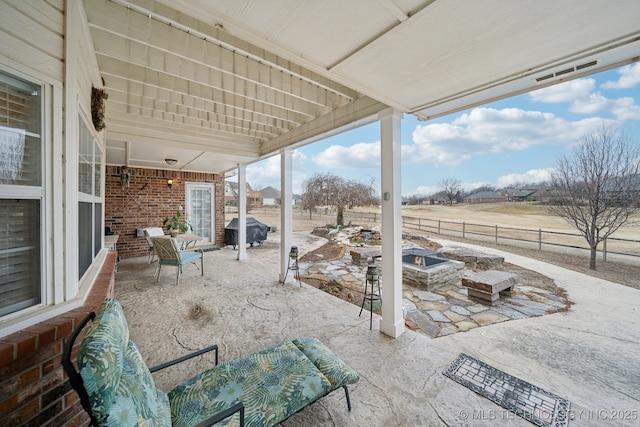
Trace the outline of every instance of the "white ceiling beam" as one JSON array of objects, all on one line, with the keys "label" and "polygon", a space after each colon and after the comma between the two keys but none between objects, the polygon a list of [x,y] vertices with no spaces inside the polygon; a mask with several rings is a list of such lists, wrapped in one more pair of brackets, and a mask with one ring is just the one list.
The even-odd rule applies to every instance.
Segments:
[{"label": "white ceiling beam", "polygon": [[[204,45],[202,49],[195,49],[187,47],[189,35],[175,29],[174,40],[171,50],[159,48],[158,46],[123,37],[117,34],[92,25],[92,31],[96,40],[95,45],[96,52],[100,55],[171,75],[178,75],[185,79],[207,85],[216,86],[222,90],[248,96],[252,93],[263,93],[273,97],[287,97],[289,104],[300,104],[299,109],[313,110],[313,107],[306,107],[307,102],[321,109],[329,109],[348,102],[353,98],[339,97],[323,89],[304,82],[289,75],[250,61],[246,58],[226,49],[201,41]],[[186,42],[179,42],[185,38]],[[184,44],[183,49],[179,48]]]},{"label": "white ceiling beam", "polygon": [[[330,91],[312,81],[296,75],[285,69],[268,64],[236,51],[234,47],[226,48],[207,40],[134,11],[112,4],[107,13],[119,14],[120,19],[107,19],[103,16],[95,16],[90,21],[91,31],[102,31],[95,39],[104,40],[103,46],[111,50],[121,50],[130,53],[134,43],[139,44],[142,50],[154,50],[184,61],[190,61],[236,77],[241,76],[248,79],[243,73],[248,67],[261,69],[253,83],[269,90],[279,91],[290,96],[299,96],[303,101],[321,104],[317,97],[317,93]],[[293,80],[297,81],[301,89],[299,95],[291,92],[282,81]],[[347,102],[357,95],[348,96],[342,93],[332,92],[332,96],[343,98],[342,103]],[[144,60],[147,55],[131,57],[131,61]],[[166,41],[170,41],[168,47]]]},{"label": "white ceiling beam", "polygon": [[363,97],[350,104],[341,107],[331,112],[264,143],[261,150],[261,156],[269,156],[276,153],[280,149],[294,146],[300,142],[312,140],[318,136],[330,133],[336,129],[345,127],[353,123],[358,122],[366,118],[375,116],[378,112],[389,107],[377,101],[367,97]]},{"label": "white ceiling beam", "polygon": [[[240,135],[258,139],[259,141],[263,141],[279,135],[273,129],[238,118],[227,116],[222,117],[222,120],[212,120],[208,117],[204,118],[193,117],[183,114],[179,112],[166,112],[162,114],[162,119],[166,121],[170,121],[178,126],[185,126],[185,131],[195,130],[200,129],[206,131],[207,129],[222,132],[232,130],[233,135]],[[151,117],[159,111],[153,105],[153,100],[147,99],[152,104],[148,106],[133,106],[125,102],[121,102],[116,95],[123,95],[116,92],[114,97],[110,92],[110,101],[108,106],[110,114],[118,113],[128,115],[132,115],[132,109],[135,108],[141,117]],[[215,113],[204,112],[214,117]],[[117,118],[114,114],[112,118]]]},{"label": "white ceiling beam", "polygon": [[[111,130],[118,129],[121,131],[125,129],[136,134],[155,135],[162,139],[170,139],[175,144],[181,145],[186,141],[191,141],[192,144],[199,144],[199,148],[205,151],[204,147],[210,147],[210,149],[225,149],[231,146],[238,150],[252,152],[257,150],[260,140],[249,136],[239,135],[228,131],[203,128],[195,129],[198,127],[177,124],[153,117],[136,116],[129,114],[118,112],[109,112],[110,116],[114,117],[113,122],[108,125]],[[108,138],[112,138],[110,132]]]},{"label": "white ceiling beam", "polygon": [[204,87],[202,91],[187,94],[176,92],[167,88],[152,84],[148,82],[126,80],[124,77],[105,72],[108,81],[110,98],[108,104],[111,100],[111,93],[118,97],[118,93],[123,95],[122,102],[134,105],[132,100],[127,97],[147,98],[152,99],[159,104],[162,103],[166,104],[166,110],[177,105],[184,105],[189,106],[200,105],[199,109],[205,112],[215,114],[223,114],[227,117],[240,117],[253,123],[271,127],[281,131],[290,129],[302,123],[305,118],[299,117],[294,122],[292,113],[288,113],[286,118],[275,114],[272,108],[261,103],[248,103],[243,107],[233,105],[223,104],[224,100],[220,93],[214,92],[212,88]]},{"label": "white ceiling beam", "polygon": [[[169,94],[177,94],[177,99],[170,99],[166,101],[182,104],[184,96],[209,100],[215,104],[228,105],[237,109],[263,115],[268,119],[276,119],[289,122],[291,126],[296,126],[316,116],[290,108],[283,108],[272,101],[268,102],[223,91],[215,87],[209,86],[164,73],[131,64],[121,62],[114,59],[108,60],[100,60],[103,76],[110,76],[139,85],[140,90],[146,87],[153,87],[159,90],[167,90]],[[110,79],[107,83],[108,88],[110,84]],[[204,98],[207,94],[211,98]]]},{"label": "white ceiling beam", "polygon": [[400,22],[402,22],[409,18],[409,14],[403,10],[392,0],[378,0],[378,4],[379,3],[388,11]]},{"label": "white ceiling beam", "polygon": [[[284,94],[271,91],[264,91],[262,87],[249,96],[245,93],[237,93],[235,83],[229,75],[226,80],[222,75],[216,80],[211,76],[190,78],[181,74],[168,72],[161,70],[132,63],[124,59],[111,56],[107,53],[98,50],[97,54],[103,74],[113,74],[136,81],[142,84],[146,83],[163,87],[190,94],[202,93],[214,89],[214,93],[225,103],[230,102],[226,97],[233,96],[244,101],[235,101],[236,106],[248,101],[262,103],[274,109],[283,110],[277,115],[284,116],[286,111],[311,118],[320,113],[325,113],[331,109],[314,104],[301,104],[299,99],[288,97]],[[275,101],[279,100],[280,104]]]},{"label": "white ceiling beam", "polygon": [[[116,14],[120,20],[126,19],[127,7],[147,17],[153,17],[200,38],[212,40],[226,48],[304,80],[324,88],[339,95],[354,99],[361,96],[358,92],[327,77],[323,74],[301,66],[284,57],[276,55],[273,50],[270,51],[230,34],[210,13],[209,9],[195,3],[191,5],[182,3],[177,9],[173,0],[165,1],[159,0],[91,0],[90,7],[92,13],[89,17],[97,17],[108,12]],[[119,12],[109,7],[111,3],[119,5],[121,10]],[[327,71],[320,67],[320,71]]]},{"label": "white ceiling beam", "polygon": [[235,142],[225,141],[211,134],[209,138],[201,137],[195,137],[191,135],[181,135],[167,132],[165,129],[153,128],[142,128],[135,125],[123,123],[118,123],[108,126],[109,138],[115,141],[128,141],[133,144],[138,143],[143,143],[159,147],[168,147],[205,152],[219,153],[222,156],[235,156],[242,158],[246,161],[257,158],[259,154],[256,144],[252,144],[248,145]]},{"label": "white ceiling beam", "polygon": [[[109,94],[109,102],[107,106],[109,110],[120,111],[130,114],[135,109],[147,110],[151,109],[162,113],[165,119],[178,123],[186,122],[192,120],[197,120],[201,122],[201,126],[213,129],[217,123],[249,129],[261,134],[260,138],[270,138],[288,130],[288,128],[280,128],[255,121],[248,111],[246,117],[239,115],[233,116],[224,112],[225,105],[213,106],[211,110],[197,108],[186,105],[169,104],[151,97],[144,97],[110,89]],[[242,129],[238,129],[237,134],[245,134]]]}]

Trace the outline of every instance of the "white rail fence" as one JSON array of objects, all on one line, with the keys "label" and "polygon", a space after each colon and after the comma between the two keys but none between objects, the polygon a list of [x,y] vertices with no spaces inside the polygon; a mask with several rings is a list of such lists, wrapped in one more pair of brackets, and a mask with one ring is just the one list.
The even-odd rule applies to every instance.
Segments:
[{"label": "white rail fence", "polygon": [[[512,246],[543,251],[572,254],[589,257],[589,248],[582,234],[547,230],[508,227],[502,226],[421,218],[402,215],[402,225],[404,229],[433,233],[442,236],[451,236],[481,242],[487,242],[498,245]],[[609,237],[598,246],[598,257],[605,262],[616,262],[629,264],[640,265],[640,240],[636,240],[617,237]],[[370,212],[345,210],[344,215],[345,223],[351,222],[355,224],[376,224],[381,222],[381,214],[377,212]],[[312,213],[312,218],[321,220],[325,217],[332,217],[330,223],[335,221],[336,211],[328,208],[317,208]],[[252,215],[261,213],[274,212],[274,207],[258,207],[251,210]],[[296,213],[308,219],[309,210]]]}]

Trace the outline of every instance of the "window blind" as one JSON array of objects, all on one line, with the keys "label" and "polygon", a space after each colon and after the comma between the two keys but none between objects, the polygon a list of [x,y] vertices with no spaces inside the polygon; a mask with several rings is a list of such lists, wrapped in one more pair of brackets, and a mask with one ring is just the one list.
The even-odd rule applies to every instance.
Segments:
[{"label": "window blind", "polygon": [[[0,217],[4,220],[0,221],[0,317],[42,303],[41,255],[42,169],[41,111],[42,107],[41,87],[0,71]],[[25,188],[25,198],[15,199],[15,190],[11,192],[14,196],[10,198],[5,191],[7,185],[19,185]]]},{"label": "window blind", "polygon": [[41,102],[39,86],[24,82],[0,72],[0,184],[41,186],[41,138],[40,131],[41,123],[40,106]]},{"label": "window blind", "polygon": [[34,227],[33,224],[40,224],[40,200],[22,200],[0,199],[0,215],[3,219],[0,223],[0,316],[40,303],[40,246],[39,227]]}]

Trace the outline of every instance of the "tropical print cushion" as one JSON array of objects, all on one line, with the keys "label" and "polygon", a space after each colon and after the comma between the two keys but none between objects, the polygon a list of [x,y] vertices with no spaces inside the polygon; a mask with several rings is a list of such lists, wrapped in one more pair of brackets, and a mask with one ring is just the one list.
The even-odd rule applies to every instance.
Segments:
[{"label": "tropical print cushion", "polygon": [[[245,357],[223,363],[179,385],[169,393],[173,426],[180,427],[193,425],[226,409],[238,400],[242,401],[245,407],[245,426],[272,426],[277,424],[323,395],[331,391],[332,387],[328,381],[299,349],[289,341],[279,346],[258,352]],[[233,417],[215,425],[239,426],[239,415]]]},{"label": "tropical print cushion", "polygon": [[123,367],[125,350],[129,339],[129,333],[125,317],[120,305],[115,299],[106,299],[101,305],[96,316],[79,347],[77,359],[78,367],[88,394],[94,416],[100,424],[105,423],[112,405],[115,400]]},{"label": "tropical print cushion", "polygon": [[133,342],[129,341],[124,360],[123,369],[114,404],[110,409],[107,424],[111,426],[125,426],[138,425],[152,427],[171,426],[171,418],[168,398],[165,393],[157,389],[150,372],[143,360],[137,348]]},{"label": "tropical print cushion", "polygon": [[292,341],[310,360],[324,375],[330,382],[335,390],[344,385],[356,383],[359,379],[359,374],[340,359],[320,341],[314,338],[300,338]]},{"label": "tropical print cushion", "polygon": [[171,426],[168,396],[156,388],[153,379],[136,346],[129,338],[129,334],[122,308],[116,300],[108,299],[99,308],[96,318],[90,327],[80,346],[78,354],[78,364],[92,407],[92,411],[99,425],[116,426],[142,425],[147,426]]},{"label": "tropical print cushion", "polygon": [[172,426],[171,417],[171,412],[170,403],[167,395],[163,390],[156,389],[157,398],[158,402],[158,413],[157,411],[158,419],[157,426]]}]

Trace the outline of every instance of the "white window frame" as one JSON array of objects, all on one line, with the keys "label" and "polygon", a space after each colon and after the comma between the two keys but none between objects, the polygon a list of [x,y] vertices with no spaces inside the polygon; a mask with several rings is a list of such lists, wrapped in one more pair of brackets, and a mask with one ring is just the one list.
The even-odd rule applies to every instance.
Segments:
[{"label": "white window frame", "polygon": [[48,209],[48,194],[47,190],[50,153],[51,136],[47,124],[51,122],[51,110],[52,86],[44,80],[8,67],[0,67],[0,71],[4,73],[26,81],[38,87],[41,92],[40,101],[40,156],[41,178],[40,185],[20,185],[0,184],[0,199],[40,200],[39,260],[40,264],[40,302],[18,310],[0,317],[0,329],[4,323],[36,311],[50,303],[52,296],[51,286],[47,286],[50,281],[48,277],[48,251],[47,226],[49,222]]},{"label": "white window frame", "polygon": [[[92,207],[92,211],[91,258],[91,263],[79,279],[79,282],[86,282],[88,277],[93,275],[92,267],[100,253],[93,253],[96,243],[94,239],[96,226],[100,232],[100,247],[104,247],[104,227],[105,197],[104,193],[105,189],[104,181],[105,165],[105,150],[97,133],[94,128],[90,119],[88,119],[86,114],[81,110],[78,115],[77,132],[77,137],[78,157],[77,162],[79,167],[81,153],[80,146],[80,127],[82,123],[91,135],[92,141],[92,150],[91,157],[92,161],[91,188],[91,194],[82,192],[77,187],[77,205],[79,209],[80,203],[90,203]],[[100,204],[102,208],[102,214],[98,224],[94,221],[96,204]],[[98,169],[99,177],[99,195],[96,195],[96,178],[95,180],[96,169]],[[96,154],[99,150],[100,156],[100,163],[96,164]],[[80,236],[78,236],[77,244],[79,253]],[[78,178],[78,187],[81,181]],[[80,269],[80,264],[77,268]],[[78,174],[80,168],[78,167]]]},{"label": "white window frame", "polygon": [[185,185],[185,197],[186,201],[185,205],[185,211],[187,215],[192,216],[192,206],[191,189],[199,187],[205,187],[210,190],[211,200],[210,204],[211,218],[210,228],[209,232],[211,237],[210,240],[204,240],[199,243],[210,243],[215,244],[215,219],[216,215],[215,208],[215,184],[210,182],[187,182]]}]

